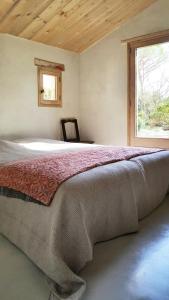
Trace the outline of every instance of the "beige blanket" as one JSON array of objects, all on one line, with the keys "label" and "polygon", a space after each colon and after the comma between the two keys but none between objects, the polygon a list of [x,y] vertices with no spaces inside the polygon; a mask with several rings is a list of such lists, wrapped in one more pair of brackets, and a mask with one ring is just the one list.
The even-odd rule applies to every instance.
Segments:
[{"label": "beige blanket", "polygon": [[[104,241],[123,234],[136,231],[138,228],[138,219],[146,215],[162,201],[168,189],[169,181],[169,152],[161,152],[134,159],[130,161],[125,161],[96,168],[75,176],[64,183],[60,186],[50,207],[46,207],[12,198],[0,197],[0,232],[26,253],[45,274],[50,278],[51,290],[51,299],[69,299],[76,300],[80,299],[85,289],[85,283],[77,274],[93,256],[93,245],[99,241]],[[31,150],[35,145],[38,148],[37,142],[26,143],[30,150],[26,150],[25,145],[17,145],[14,143],[7,143],[6,146],[5,158],[1,160],[1,163],[8,160],[7,155],[7,148],[9,152],[9,158],[14,160],[15,152],[17,157],[26,157],[44,152],[37,150]],[[51,151],[57,153],[61,150],[54,149],[55,142],[47,143],[43,142],[47,146],[54,145]],[[75,151],[79,145],[67,145],[66,143],[65,147],[71,147],[71,151]],[[59,146],[64,148],[64,144]],[[90,148],[86,145],[86,149]]]}]

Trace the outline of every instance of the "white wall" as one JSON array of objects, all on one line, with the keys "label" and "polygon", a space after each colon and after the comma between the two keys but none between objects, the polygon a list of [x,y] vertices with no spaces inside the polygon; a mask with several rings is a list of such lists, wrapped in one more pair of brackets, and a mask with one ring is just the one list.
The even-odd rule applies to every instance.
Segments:
[{"label": "white wall", "polygon": [[[60,126],[59,122],[61,117],[75,116],[80,118],[81,137],[94,140],[98,143],[120,145],[125,145],[127,142],[127,54],[126,47],[120,43],[122,39],[128,38],[162,30],[169,28],[169,0],[158,0],[157,2],[134,18],[132,20],[80,55],[42,44],[18,38],[4,34],[0,34],[0,136],[35,136],[51,138],[60,138]],[[66,71],[63,74],[63,108],[50,108],[38,107],[37,82],[37,77],[36,68],[34,65],[34,57],[65,64]],[[80,94],[79,91],[79,73],[80,75]],[[80,58],[80,73],[79,70],[79,56]]]},{"label": "white wall", "polygon": [[[72,52],[66,51],[56,48],[4,34],[0,34],[0,136],[28,136],[52,138],[60,138],[60,126],[59,122],[62,117],[74,116],[78,117],[79,113],[79,55]],[[50,108],[38,107],[37,80],[37,70],[35,65],[34,67],[34,57],[65,64],[65,72],[63,72],[63,108]]]},{"label": "white wall", "polygon": [[127,142],[127,51],[126,46],[121,44],[121,40],[132,37],[167,29],[169,29],[169,0],[158,0],[157,2],[131,20],[126,24],[88,50],[81,54],[80,59],[80,111],[81,131],[84,136],[94,140],[98,143],[120,145],[125,145]]}]

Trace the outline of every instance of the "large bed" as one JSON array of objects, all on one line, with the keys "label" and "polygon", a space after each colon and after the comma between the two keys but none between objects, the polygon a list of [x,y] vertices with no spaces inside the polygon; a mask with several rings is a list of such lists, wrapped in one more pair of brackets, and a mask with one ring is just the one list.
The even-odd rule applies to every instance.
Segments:
[{"label": "large bed", "polygon": [[[159,205],[169,190],[169,151],[160,151],[160,152],[139,156],[134,158],[100,166],[74,176],[62,183],[56,193],[52,202],[49,206],[39,205],[39,204],[1,195],[0,198],[0,233],[5,236],[25,253],[46,275],[51,288],[51,299],[66,299],[77,300],[81,298],[85,290],[85,283],[83,279],[78,276],[79,271],[93,258],[93,247],[95,243],[108,240],[121,235],[138,231],[138,221],[151,213],[153,209]],[[95,145],[65,143],[49,140],[31,139],[33,140],[0,141],[0,164],[4,165],[13,160],[24,159],[51,153],[73,152],[83,149],[84,151],[99,146]]]}]

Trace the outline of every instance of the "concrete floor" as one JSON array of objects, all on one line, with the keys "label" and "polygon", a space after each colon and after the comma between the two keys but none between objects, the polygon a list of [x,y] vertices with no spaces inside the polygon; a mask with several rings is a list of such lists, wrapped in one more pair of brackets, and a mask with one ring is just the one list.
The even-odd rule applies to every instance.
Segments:
[{"label": "concrete floor", "polygon": [[[94,260],[81,272],[81,276],[87,281],[87,290],[82,300],[169,300],[169,195],[162,205],[140,223],[140,232],[136,234],[132,234],[121,237],[105,243],[101,243],[95,246],[94,255]],[[12,245],[4,238],[0,236],[0,300],[47,300],[49,296],[49,290],[44,276],[29,260],[25,255]]]}]

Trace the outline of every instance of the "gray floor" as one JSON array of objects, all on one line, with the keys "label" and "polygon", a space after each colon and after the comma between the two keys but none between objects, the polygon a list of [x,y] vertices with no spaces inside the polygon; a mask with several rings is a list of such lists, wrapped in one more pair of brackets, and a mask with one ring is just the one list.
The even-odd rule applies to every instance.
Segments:
[{"label": "gray floor", "polygon": [[[94,259],[81,273],[82,277],[87,280],[87,290],[83,298],[83,300],[149,300],[169,300],[169,196],[159,208],[155,210],[152,214],[140,223],[140,232],[115,239],[114,240],[96,245],[94,253]],[[0,236],[0,300],[47,300],[49,296],[49,290],[44,276],[24,255],[4,238]]]}]

